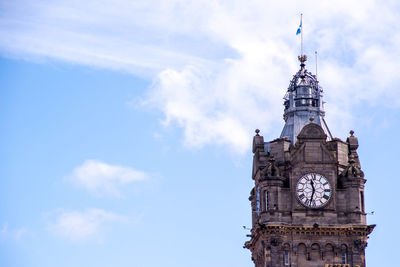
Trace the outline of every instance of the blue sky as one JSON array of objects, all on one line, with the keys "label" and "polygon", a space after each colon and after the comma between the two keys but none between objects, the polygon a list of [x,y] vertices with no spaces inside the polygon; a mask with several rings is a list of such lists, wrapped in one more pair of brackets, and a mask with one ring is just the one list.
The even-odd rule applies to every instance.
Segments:
[{"label": "blue sky", "polygon": [[18,1],[0,2],[0,148],[0,266],[77,266],[211,266],[253,266],[249,252],[242,248],[247,232],[241,226],[250,226],[249,192],[252,187],[251,172],[251,143],[255,128],[259,128],[267,141],[278,137],[283,126],[283,97],[292,75],[298,70],[299,36],[295,35],[299,22],[299,13],[303,12],[305,53],[309,55],[308,68],[315,73],[314,51],[318,49],[318,77],[325,91],[327,122],[333,135],[345,140],[351,128],[359,139],[361,164],[366,176],[366,210],[375,212],[367,221],[378,225],[371,236],[367,250],[367,266],[383,266],[392,264],[391,258],[381,256],[395,254],[399,237],[397,205],[399,132],[400,118],[400,80],[396,71],[400,68],[400,5],[394,1],[338,1],[332,2],[292,1],[278,3],[270,1],[84,1]]}]

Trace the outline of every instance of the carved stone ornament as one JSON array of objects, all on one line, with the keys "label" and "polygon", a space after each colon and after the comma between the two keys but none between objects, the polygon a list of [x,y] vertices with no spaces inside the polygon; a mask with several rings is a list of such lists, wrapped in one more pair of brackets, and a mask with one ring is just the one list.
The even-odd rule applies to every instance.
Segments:
[{"label": "carved stone ornament", "polygon": [[277,238],[272,238],[270,241],[271,245],[274,246],[278,246],[280,242]]},{"label": "carved stone ornament", "polygon": [[350,155],[349,158],[349,164],[346,168],[341,174],[342,177],[357,178],[363,178],[364,176],[363,170],[362,172],[360,168],[358,165],[357,165],[353,155]]},{"label": "carved stone ornament", "polygon": [[356,249],[357,248],[359,251],[363,251],[367,246],[367,242],[363,241],[359,239],[358,239],[354,241],[354,245]]},{"label": "carved stone ornament", "polygon": [[261,175],[264,176],[279,176],[280,174],[279,168],[276,166],[274,157],[272,154],[269,158],[266,168],[265,166],[261,171]]}]

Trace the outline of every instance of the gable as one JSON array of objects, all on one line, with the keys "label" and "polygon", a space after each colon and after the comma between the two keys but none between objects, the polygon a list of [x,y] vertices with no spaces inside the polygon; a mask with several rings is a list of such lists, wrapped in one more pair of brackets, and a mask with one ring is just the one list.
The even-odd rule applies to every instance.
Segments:
[{"label": "gable", "polygon": [[335,163],[336,161],[335,154],[327,148],[326,144],[326,140],[327,136],[319,125],[312,123],[304,126],[297,138],[298,140],[295,145],[291,150],[291,162],[320,163]]},{"label": "gable", "polygon": [[302,129],[297,137],[298,141],[300,141],[306,139],[312,139],[317,140],[326,141],[327,136],[322,128],[322,127],[317,124],[313,123],[308,123],[310,124],[305,125]]}]

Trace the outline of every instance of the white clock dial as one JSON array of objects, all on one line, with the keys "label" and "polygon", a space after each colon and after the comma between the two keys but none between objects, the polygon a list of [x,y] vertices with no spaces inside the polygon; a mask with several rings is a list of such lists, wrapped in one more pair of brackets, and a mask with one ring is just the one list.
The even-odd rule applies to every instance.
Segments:
[{"label": "white clock dial", "polygon": [[297,183],[296,188],[296,194],[298,199],[301,203],[307,207],[312,208],[318,208],[322,207],[327,204],[331,196],[332,192],[330,184],[328,180],[323,176],[319,174],[315,173],[308,173],[300,178]]}]

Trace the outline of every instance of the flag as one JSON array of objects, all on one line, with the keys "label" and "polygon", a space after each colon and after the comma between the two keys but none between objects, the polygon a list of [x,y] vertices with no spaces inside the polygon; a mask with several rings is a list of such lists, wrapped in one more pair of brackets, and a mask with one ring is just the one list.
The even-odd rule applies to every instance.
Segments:
[{"label": "flag", "polygon": [[302,29],[302,19],[301,19],[299,27],[297,30],[296,35],[299,35],[301,33]]}]

